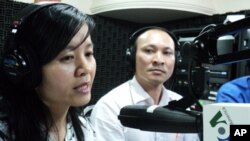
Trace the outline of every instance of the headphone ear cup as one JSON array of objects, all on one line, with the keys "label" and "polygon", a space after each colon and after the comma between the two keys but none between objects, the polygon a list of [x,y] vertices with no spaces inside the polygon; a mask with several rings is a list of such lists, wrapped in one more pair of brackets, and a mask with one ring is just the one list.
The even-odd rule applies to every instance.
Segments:
[{"label": "headphone ear cup", "polygon": [[126,58],[129,63],[131,60],[131,47],[130,47],[126,49]]},{"label": "headphone ear cup", "polygon": [[6,77],[14,84],[19,86],[30,87],[34,88],[36,86],[41,82],[41,71],[39,68],[41,63],[37,61],[39,61],[33,49],[33,46],[27,42],[19,38],[24,34],[22,30],[23,27],[26,23],[31,15],[35,14],[38,11],[46,7],[48,7],[59,4],[66,5],[68,4],[60,3],[49,3],[47,4],[31,4],[26,7],[17,13],[17,14],[11,25],[10,35],[6,44],[4,47],[2,67]]},{"label": "headphone ear cup", "polygon": [[134,45],[131,45],[128,49],[127,47],[126,54],[127,60],[131,71],[134,72],[135,70],[135,49]]},{"label": "headphone ear cup", "polygon": [[[37,70],[38,64],[34,62],[36,59],[34,54],[31,50],[29,46],[25,45],[25,46],[18,45],[15,40],[10,40],[9,42],[8,51],[7,49],[4,53],[3,62],[3,69],[5,74],[9,80],[9,81],[15,85],[18,85],[28,87],[32,87],[38,84],[38,77],[37,73],[38,69]],[[22,83],[25,82],[27,83]]]},{"label": "headphone ear cup", "polygon": [[176,67],[178,67],[182,61],[182,58],[179,50],[176,50],[175,53],[175,61]]},{"label": "headphone ear cup", "polygon": [[3,69],[7,77],[12,83],[17,84],[22,80],[22,76],[28,73],[30,69],[28,64],[26,58],[24,58],[20,50],[16,49],[12,50],[9,50],[7,54],[4,55],[3,62]]}]

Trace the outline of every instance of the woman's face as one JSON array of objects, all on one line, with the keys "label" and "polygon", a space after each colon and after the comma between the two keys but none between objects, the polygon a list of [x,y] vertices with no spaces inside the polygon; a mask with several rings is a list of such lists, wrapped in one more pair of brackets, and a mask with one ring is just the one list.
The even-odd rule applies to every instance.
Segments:
[{"label": "woman's face", "polygon": [[96,63],[95,59],[93,55],[93,44],[90,36],[88,36],[84,42],[81,41],[87,36],[88,26],[84,24],[78,32],[73,38],[65,49],[60,52],[57,57],[47,64],[42,67],[42,83],[38,86],[37,90],[42,100],[46,105],[51,106],[56,105],[63,106],[81,106],[86,104],[90,101],[91,97],[91,90],[96,71]]}]

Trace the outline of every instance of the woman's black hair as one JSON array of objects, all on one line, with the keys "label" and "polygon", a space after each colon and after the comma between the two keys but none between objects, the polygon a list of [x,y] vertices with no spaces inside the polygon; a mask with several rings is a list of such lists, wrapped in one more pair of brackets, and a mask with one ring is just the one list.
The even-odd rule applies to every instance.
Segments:
[{"label": "woman's black hair", "polygon": [[[95,24],[92,18],[86,14],[83,13],[71,5],[63,4],[56,4],[44,8],[40,10],[28,17],[17,35],[17,39],[23,42],[20,43],[30,44],[35,54],[39,72],[35,72],[39,79],[38,84],[41,83],[41,70],[42,66],[53,60],[69,43],[74,36],[84,24],[88,26],[88,34],[85,36],[89,36],[93,29]],[[1,67],[0,72],[0,110],[0,122],[6,123],[8,128],[7,135],[0,132],[0,139],[4,138],[9,141],[48,141],[48,133],[54,122],[48,108],[41,100],[35,90],[35,88],[28,88],[18,87],[18,85],[13,86],[3,74],[3,70]],[[68,117],[72,122],[78,140],[84,141],[84,135],[81,127],[83,126],[79,119],[81,107],[70,107]]]}]

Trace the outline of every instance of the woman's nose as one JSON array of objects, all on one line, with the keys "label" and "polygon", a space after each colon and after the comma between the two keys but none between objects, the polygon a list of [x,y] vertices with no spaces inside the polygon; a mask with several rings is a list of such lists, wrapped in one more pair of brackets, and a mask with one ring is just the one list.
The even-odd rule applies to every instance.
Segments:
[{"label": "woman's nose", "polygon": [[76,65],[77,63],[76,76],[83,76],[90,72],[90,65],[87,61],[86,59],[80,58],[82,59],[78,59]]}]

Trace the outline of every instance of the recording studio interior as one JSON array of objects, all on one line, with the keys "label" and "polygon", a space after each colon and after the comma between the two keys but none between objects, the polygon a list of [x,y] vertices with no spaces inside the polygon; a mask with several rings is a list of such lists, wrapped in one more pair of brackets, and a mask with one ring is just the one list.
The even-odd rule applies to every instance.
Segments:
[{"label": "recording studio interior", "polygon": [[[120,112],[119,119],[123,122],[124,126],[150,131],[190,133],[198,133],[202,134],[199,140],[210,141],[214,140],[207,135],[211,130],[205,122],[210,120],[205,112],[217,108],[205,106],[216,104],[216,98],[218,90],[223,84],[240,77],[246,76],[250,74],[250,67],[248,61],[250,58],[250,8],[249,1],[245,0],[164,0],[159,1],[145,0],[51,0],[51,1],[67,3],[72,5],[92,16],[96,23],[92,38],[94,45],[94,53],[97,65],[96,74],[92,90],[92,95],[91,100],[85,108],[95,105],[99,99],[105,95],[109,91],[128,80],[126,58],[126,50],[129,45],[129,38],[132,33],[138,29],[145,26],[157,26],[165,28],[174,34],[179,43],[180,53],[181,57],[178,61],[173,75],[168,81],[164,83],[165,87],[181,95],[185,99],[168,104],[169,106],[159,108],[154,111],[156,115],[143,114],[143,110],[149,107],[126,107]],[[21,9],[30,4],[50,0],[0,0],[0,58],[2,61],[2,50],[8,32],[10,28],[10,24],[14,17]],[[179,124],[177,120],[183,120],[187,120],[186,127],[182,128],[183,124]],[[170,121],[165,121],[166,118],[173,119],[177,119],[171,125]],[[174,114],[179,115],[178,117],[167,117]],[[220,137],[226,140],[229,135],[227,133],[227,137]],[[135,116],[141,120],[132,119]],[[250,125],[249,121],[243,124]],[[176,109],[176,111],[172,111],[168,109]],[[250,111],[246,109],[247,114]],[[130,114],[135,110],[133,115]],[[166,122],[166,125],[161,123]]]}]

